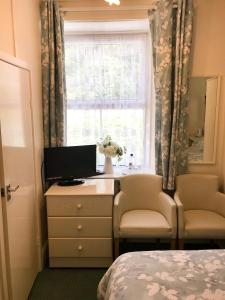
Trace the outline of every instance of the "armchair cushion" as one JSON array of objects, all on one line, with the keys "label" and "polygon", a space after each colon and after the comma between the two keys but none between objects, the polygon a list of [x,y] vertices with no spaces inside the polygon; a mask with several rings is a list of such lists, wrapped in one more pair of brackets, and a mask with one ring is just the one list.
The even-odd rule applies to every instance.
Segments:
[{"label": "armchair cushion", "polygon": [[184,211],[184,237],[189,238],[224,238],[225,236],[225,218],[222,216],[214,212],[207,210],[186,210],[188,211]]},{"label": "armchair cushion", "polygon": [[167,221],[165,217],[160,213],[155,211],[149,210],[131,210],[133,211],[128,211],[123,214],[121,220],[119,229],[119,233],[120,237],[146,237],[150,238],[151,237],[162,238],[171,237],[171,232],[172,230]]}]

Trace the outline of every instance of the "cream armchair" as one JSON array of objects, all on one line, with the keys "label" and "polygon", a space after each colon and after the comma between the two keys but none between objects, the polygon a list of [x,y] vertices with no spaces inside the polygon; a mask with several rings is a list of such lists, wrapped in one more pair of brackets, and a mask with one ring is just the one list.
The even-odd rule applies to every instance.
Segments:
[{"label": "cream armchair", "polygon": [[218,191],[218,177],[213,175],[206,175],[189,174],[185,175],[181,175],[177,177],[177,189],[174,198],[177,206],[178,214],[178,241],[179,249],[183,249],[183,243],[185,239],[225,239],[225,195]]},{"label": "cream armchair", "polygon": [[146,174],[134,174],[132,175],[127,175],[120,179],[120,183],[121,191],[116,196],[114,202],[114,211],[113,218],[114,234],[115,256],[116,258],[119,254],[119,238],[167,238],[171,239],[171,248],[175,249],[176,243],[177,224],[176,205],[172,198],[163,192],[162,191],[162,178],[161,176]]}]

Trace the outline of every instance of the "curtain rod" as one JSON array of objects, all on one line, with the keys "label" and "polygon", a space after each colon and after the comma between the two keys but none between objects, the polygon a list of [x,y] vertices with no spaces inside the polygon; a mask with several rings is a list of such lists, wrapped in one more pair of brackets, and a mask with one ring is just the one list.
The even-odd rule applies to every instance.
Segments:
[{"label": "curtain rod", "polygon": [[[86,12],[95,11],[93,12],[100,11],[98,12],[110,11],[114,12],[119,11],[147,11],[153,9],[154,9],[154,2],[148,6],[139,5],[135,6],[128,6],[126,7],[118,6],[114,8],[110,7],[106,8],[108,7],[72,7],[74,6],[68,7],[63,7],[63,2],[59,1],[59,3],[61,3],[60,11],[67,12]],[[173,7],[176,8],[177,8],[177,0],[173,1]]]},{"label": "curtain rod", "polygon": [[121,11],[139,11],[143,10],[146,11],[152,8],[150,7],[152,6],[134,6],[132,7],[120,7],[114,8],[96,7],[75,7],[60,7],[60,11],[67,12],[79,12],[102,11],[114,11],[112,12]]}]

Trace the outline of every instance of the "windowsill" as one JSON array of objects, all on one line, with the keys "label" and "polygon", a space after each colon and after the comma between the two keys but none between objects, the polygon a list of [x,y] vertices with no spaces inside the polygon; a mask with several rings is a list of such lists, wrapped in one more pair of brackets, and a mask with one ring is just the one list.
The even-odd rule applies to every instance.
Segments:
[{"label": "windowsill", "polygon": [[[126,166],[113,166],[113,173],[111,174],[103,174],[95,176],[93,176],[90,178],[97,179],[117,179],[126,175],[135,174],[147,173],[150,174],[155,174],[155,172],[153,169],[141,167],[135,167],[131,169],[130,169]],[[98,166],[98,170],[101,171],[103,171],[103,166]]]}]

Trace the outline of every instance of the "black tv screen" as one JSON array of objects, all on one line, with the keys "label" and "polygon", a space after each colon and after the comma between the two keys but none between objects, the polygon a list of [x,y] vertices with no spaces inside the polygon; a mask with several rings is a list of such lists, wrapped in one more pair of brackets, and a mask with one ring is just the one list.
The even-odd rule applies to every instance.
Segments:
[{"label": "black tv screen", "polygon": [[91,176],[96,175],[96,145],[85,145],[81,146],[72,146],[64,147],[44,148],[44,164],[45,178],[46,180],[69,179],[74,179],[83,178]]}]

